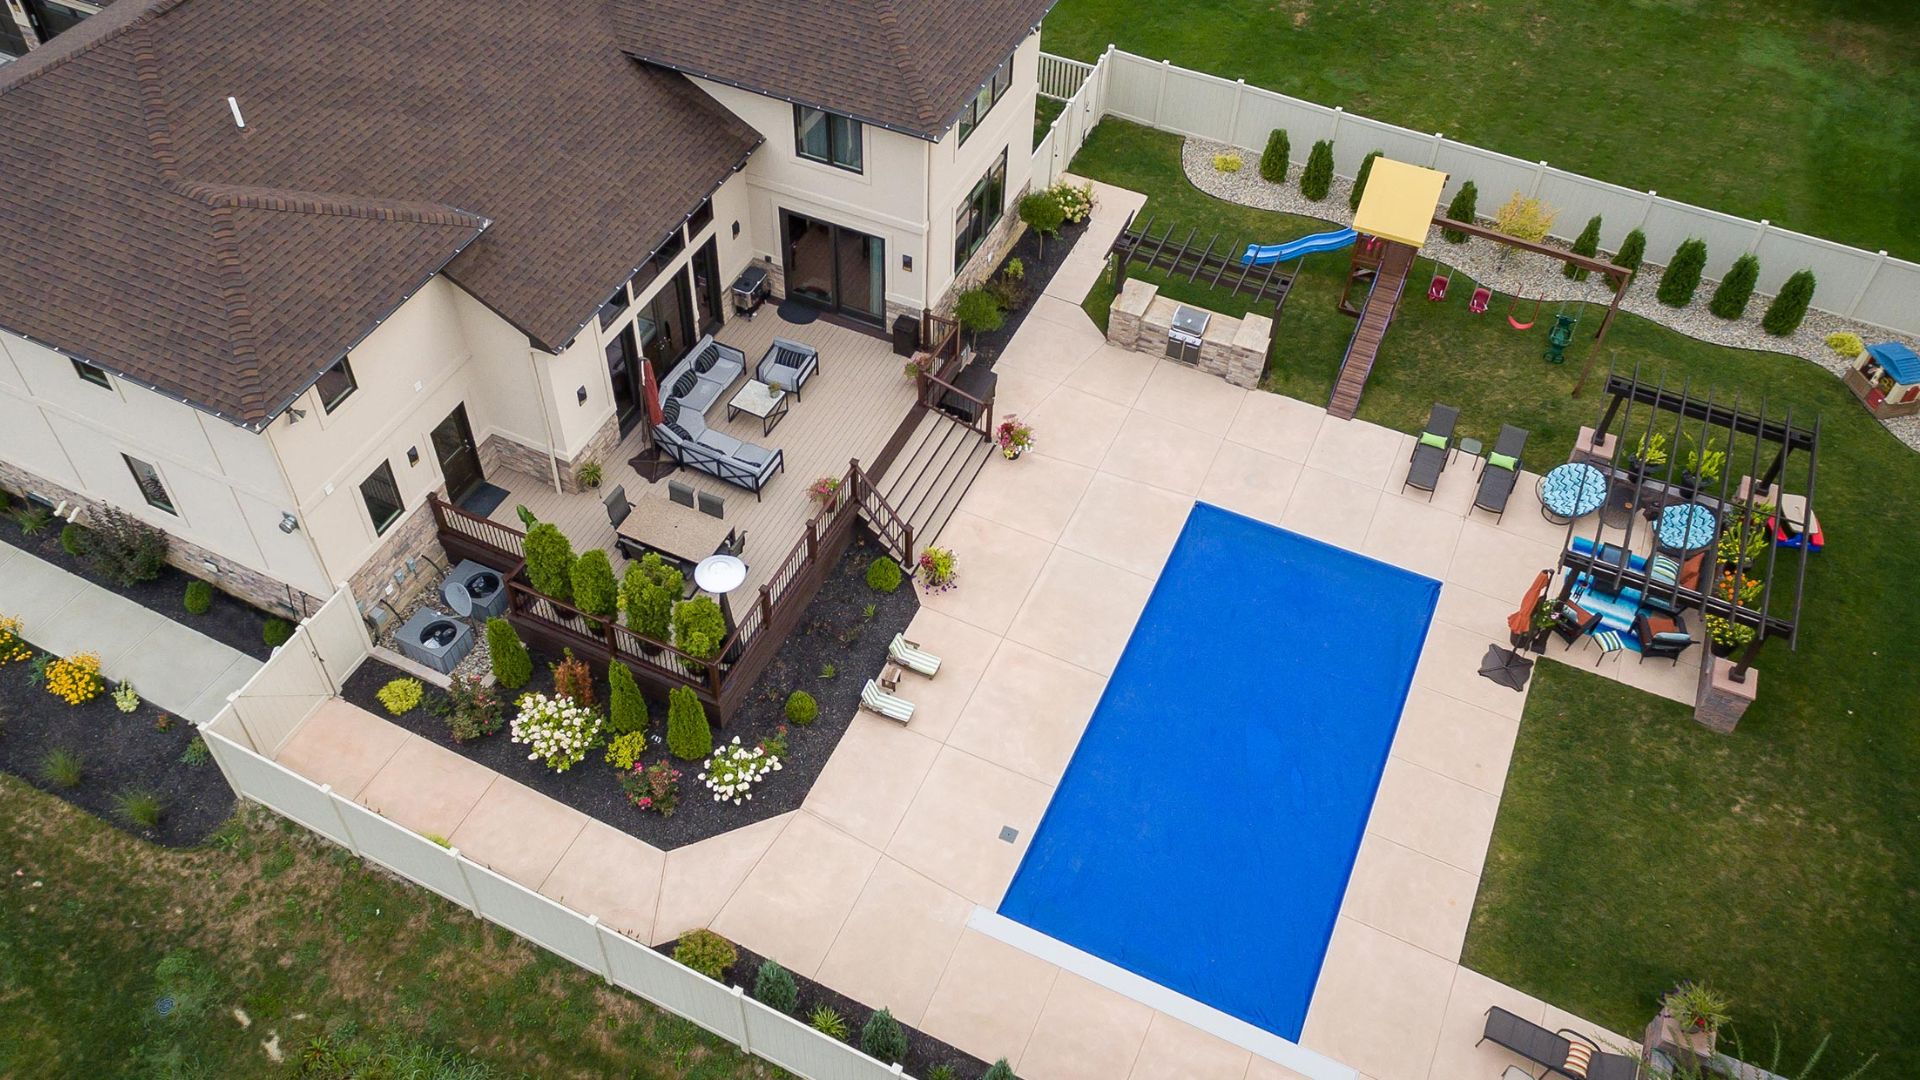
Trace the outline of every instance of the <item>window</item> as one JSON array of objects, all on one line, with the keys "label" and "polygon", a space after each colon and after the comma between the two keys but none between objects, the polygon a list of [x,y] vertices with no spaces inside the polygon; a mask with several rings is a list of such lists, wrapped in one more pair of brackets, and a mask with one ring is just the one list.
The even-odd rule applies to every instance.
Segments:
[{"label": "window", "polygon": [[390,463],[384,461],[360,484],[360,490],[377,535],[383,533],[401,516],[404,508]]},{"label": "window", "polygon": [[956,211],[955,224],[954,268],[957,273],[985,240],[991,230],[1001,217],[1004,209],[1008,152],[1004,149],[995,164],[977,184]]},{"label": "window", "polygon": [[343,357],[340,361],[322,373],[315,385],[324,411],[330,414],[358,388],[348,360]]},{"label": "window", "polygon": [[862,123],[850,118],[795,104],[796,152],[801,157],[858,172],[863,170],[862,144],[863,136]]},{"label": "window", "polygon": [[78,377],[87,382],[103,387],[110,388],[111,384],[108,373],[104,370],[92,364],[76,359],[71,359],[71,363]]},{"label": "window", "polygon": [[962,144],[1011,86],[1011,61],[1001,66],[962,111],[959,121],[959,140]]},{"label": "window", "polygon": [[696,236],[712,222],[714,216],[711,198],[702,202],[689,218],[687,229],[689,236]]},{"label": "window", "polygon": [[628,307],[628,300],[627,287],[623,284],[608,300],[604,302],[599,311],[599,318],[602,329],[610,327]]},{"label": "window", "polygon": [[177,516],[177,511],[155,467],[150,463],[122,454],[137,486],[145,500],[152,507]]}]

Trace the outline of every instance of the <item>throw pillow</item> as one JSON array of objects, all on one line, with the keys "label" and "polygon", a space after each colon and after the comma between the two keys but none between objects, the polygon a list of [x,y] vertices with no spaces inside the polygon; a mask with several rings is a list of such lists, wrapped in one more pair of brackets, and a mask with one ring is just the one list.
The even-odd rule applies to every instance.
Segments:
[{"label": "throw pillow", "polygon": [[1652,639],[1656,644],[1671,645],[1687,645],[1692,644],[1693,640],[1690,634],[1680,631],[1671,631],[1654,634]]},{"label": "throw pillow", "polygon": [[1650,562],[1649,573],[1652,580],[1662,584],[1673,584],[1677,582],[1681,567],[1679,563],[1669,556],[1662,554],[1656,554]]},{"label": "throw pillow", "polygon": [[681,375],[674,384],[672,397],[683,397],[690,393],[697,385],[698,379],[696,372],[689,370]]},{"label": "throw pillow", "polygon": [[704,374],[710,371],[718,360],[718,350],[711,345],[703,350],[695,362],[694,368],[697,373]]},{"label": "throw pillow", "polygon": [[680,410],[680,401],[671,399],[662,405],[661,409],[663,422],[669,425],[677,424],[679,418]]},{"label": "throw pillow", "polygon": [[669,423],[664,425],[679,438],[691,442],[692,438],[687,429],[676,423]]},{"label": "throw pillow", "polygon": [[1448,441],[1445,437],[1429,432],[1423,432],[1419,437],[1419,444],[1443,450],[1448,449]]},{"label": "throw pillow", "polygon": [[1487,462],[1489,466],[1501,468],[1510,471],[1517,471],[1518,459],[1512,456],[1495,452],[1488,455]]},{"label": "throw pillow", "polygon": [[1698,588],[1700,583],[1703,564],[1707,553],[1703,551],[1687,559],[1683,565],[1679,582],[1682,587],[1691,588]]}]

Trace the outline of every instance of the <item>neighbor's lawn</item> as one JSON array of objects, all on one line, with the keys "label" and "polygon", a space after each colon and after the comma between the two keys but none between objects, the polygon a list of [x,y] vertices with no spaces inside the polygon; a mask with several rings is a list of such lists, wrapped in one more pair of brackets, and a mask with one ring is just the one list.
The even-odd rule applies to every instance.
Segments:
[{"label": "neighbor's lawn", "polygon": [[[426,1075],[418,1072],[300,1071],[296,1065],[310,1039],[350,1052],[397,1043],[410,1053],[425,1048],[472,1059],[473,1069],[430,1076],[708,1078],[782,1075],[690,1024],[671,1017],[420,888],[398,882],[261,810],[243,811],[202,850],[178,851],[149,846],[11,777],[0,776],[0,867],[5,871],[0,913],[0,1076],[187,1078]],[[154,1004],[166,992],[178,1006],[170,1019],[157,1016]],[[262,1045],[273,1041],[289,1064],[275,1065]]]},{"label": "neighbor's lawn", "polygon": [[[1829,545],[1811,564],[1798,652],[1776,641],[1761,655],[1760,698],[1734,736],[1717,736],[1694,724],[1685,708],[1554,663],[1541,666],[1523,724],[1465,950],[1465,964],[1628,1035],[1638,1036],[1659,993],[1680,978],[1706,978],[1730,993],[1750,1047],[1781,1028],[1792,1058],[1833,1032],[1833,1066],[1880,1052],[1873,1076],[1920,1076],[1920,670],[1909,644],[1920,621],[1920,590],[1905,571],[1920,560],[1920,459],[1869,419],[1837,380],[1803,359],[1710,346],[1625,315],[1610,336],[1613,359],[1752,401],[1764,394],[1776,416],[1790,405],[1803,425],[1820,416],[1822,444],[1816,500]],[[1461,432],[1489,439],[1502,421],[1532,429],[1527,460],[1537,467],[1563,459],[1579,425],[1598,416],[1600,395],[1568,396],[1586,346],[1578,343],[1562,368],[1541,361],[1544,329],[1516,334],[1498,314],[1466,316],[1463,296],[1438,306],[1411,287],[1370,378],[1361,417],[1416,432],[1435,399],[1462,406]],[[1109,119],[1075,160],[1074,172],[1149,193],[1148,208],[1209,233],[1253,232],[1270,243],[1325,228],[1325,223],[1235,207],[1198,193],[1180,175],[1177,138]],[[1323,404],[1353,323],[1333,310],[1346,253],[1311,257],[1279,324],[1269,387]],[[1219,309],[1235,309],[1225,297],[1183,283],[1170,291]],[[1085,305],[1103,323],[1111,291],[1103,284]],[[1743,442],[1730,455],[1743,468],[1750,455]]]},{"label": "neighbor's lawn", "polygon": [[[1046,20],[1043,48],[1090,62],[1110,43],[1144,56],[1232,78],[1424,132],[1441,131],[1462,141],[1684,201],[1912,259],[1920,258],[1920,5],[1910,0],[1772,0],[1658,0],[1459,3],[1452,0],[1183,0],[1062,0]],[[1497,205],[1506,192],[1482,192],[1482,206]]]}]

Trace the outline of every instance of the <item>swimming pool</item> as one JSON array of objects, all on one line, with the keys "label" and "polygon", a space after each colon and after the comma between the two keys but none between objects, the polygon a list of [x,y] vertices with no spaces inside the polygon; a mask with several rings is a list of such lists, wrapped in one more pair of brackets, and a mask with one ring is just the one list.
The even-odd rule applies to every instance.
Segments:
[{"label": "swimming pool", "polygon": [[1194,507],[998,912],[1007,918],[1288,1040],[1297,1040],[1439,591],[1433,580],[1203,503]]}]

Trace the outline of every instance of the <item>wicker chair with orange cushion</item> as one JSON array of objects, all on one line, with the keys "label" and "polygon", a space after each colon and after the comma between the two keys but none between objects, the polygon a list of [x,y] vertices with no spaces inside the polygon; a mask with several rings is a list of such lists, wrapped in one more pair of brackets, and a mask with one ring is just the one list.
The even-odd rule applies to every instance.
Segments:
[{"label": "wicker chair with orange cushion", "polygon": [[1676,618],[1643,610],[1635,616],[1634,631],[1640,645],[1641,663],[1649,657],[1670,659],[1675,664],[1682,653],[1695,644],[1694,638]]}]

